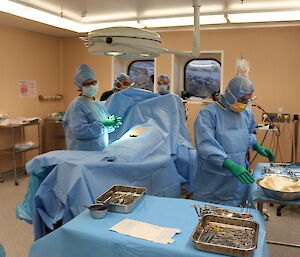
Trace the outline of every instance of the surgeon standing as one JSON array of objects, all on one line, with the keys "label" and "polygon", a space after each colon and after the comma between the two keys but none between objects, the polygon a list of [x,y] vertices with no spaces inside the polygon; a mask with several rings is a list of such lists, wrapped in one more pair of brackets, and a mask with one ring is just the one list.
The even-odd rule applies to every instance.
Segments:
[{"label": "surgeon standing", "polygon": [[170,79],[168,75],[162,74],[158,77],[157,82],[157,89],[159,94],[161,95],[165,95],[170,93]]},{"label": "surgeon standing", "polygon": [[130,77],[127,74],[121,73],[119,74],[118,74],[115,80],[113,85],[113,89],[105,92],[102,95],[100,99],[101,101],[105,101],[113,94],[125,89],[129,88],[131,85],[132,84],[131,81]]},{"label": "surgeon standing", "polygon": [[74,78],[74,83],[78,88],[80,95],[73,100],[69,106],[64,116],[63,122],[66,136],[67,148],[69,150],[96,151],[102,151],[108,144],[108,133],[112,132],[116,128],[121,124],[119,117],[111,116],[99,100],[94,97],[98,93],[99,87],[94,72],[90,67],[84,64],[80,64],[76,70]]},{"label": "surgeon standing", "polygon": [[194,194],[194,199],[207,202],[235,206],[239,206],[244,205],[248,197],[249,184],[253,183],[254,179],[247,169],[248,165],[246,154],[249,148],[268,158],[271,163],[275,158],[274,154],[267,148],[262,147],[257,141],[253,133],[256,125],[252,111],[247,105],[251,100],[254,89],[254,86],[251,81],[244,77],[234,77],[229,83],[224,94],[222,95],[220,100],[207,106],[200,111],[194,125],[195,137],[195,142],[197,150],[197,167]]}]

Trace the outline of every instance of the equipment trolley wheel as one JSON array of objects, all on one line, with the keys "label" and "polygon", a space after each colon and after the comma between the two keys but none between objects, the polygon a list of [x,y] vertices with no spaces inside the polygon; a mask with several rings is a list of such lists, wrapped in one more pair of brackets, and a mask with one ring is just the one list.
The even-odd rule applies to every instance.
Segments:
[{"label": "equipment trolley wheel", "polygon": [[279,205],[281,206],[277,207],[277,213],[276,211],[277,216],[281,216],[281,210],[287,206],[285,205]]},{"label": "equipment trolley wheel", "polygon": [[267,213],[263,213],[262,215],[265,221],[268,221],[269,219],[269,214]]}]

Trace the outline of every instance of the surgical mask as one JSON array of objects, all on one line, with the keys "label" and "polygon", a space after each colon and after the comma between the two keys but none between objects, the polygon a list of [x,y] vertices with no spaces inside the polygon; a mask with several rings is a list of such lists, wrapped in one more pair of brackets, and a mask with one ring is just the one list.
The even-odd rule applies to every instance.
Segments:
[{"label": "surgical mask", "polygon": [[230,105],[230,109],[234,112],[241,112],[245,110],[248,105],[248,104],[241,103],[239,102],[235,102],[235,103]]},{"label": "surgical mask", "polygon": [[129,88],[131,86],[127,86],[121,85],[123,86],[119,87],[119,90],[123,90]]},{"label": "surgical mask", "polygon": [[248,101],[247,99],[247,103],[244,103],[238,102],[238,100],[232,93],[229,89],[229,88],[227,89],[230,94],[235,98],[235,103],[231,104],[230,105],[226,99],[226,101],[229,105],[231,110],[234,112],[240,112],[244,111],[247,107],[249,102],[250,102],[250,98]]},{"label": "surgical mask", "polygon": [[163,95],[168,94],[169,94],[169,90],[167,86],[159,85],[158,84],[158,89],[157,87],[159,94]]},{"label": "surgical mask", "polygon": [[82,93],[83,95],[91,98],[95,96],[99,90],[99,87],[97,83],[96,85],[92,85],[87,87],[83,87],[82,89]]}]

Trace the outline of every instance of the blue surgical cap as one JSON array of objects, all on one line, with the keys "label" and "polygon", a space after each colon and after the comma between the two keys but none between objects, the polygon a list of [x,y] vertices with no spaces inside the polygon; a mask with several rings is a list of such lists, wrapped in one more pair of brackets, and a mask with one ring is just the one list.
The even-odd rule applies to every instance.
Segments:
[{"label": "blue surgical cap", "polygon": [[118,86],[118,81],[125,79],[129,79],[130,81],[130,78],[127,74],[123,73],[119,73],[121,74],[118,74],[114,82],[113,87],[113,88],[117,88]]},{"label": "blue surgical cap", "polygon": [[254,89],[254,85],[253,84],[250,80],[245,77],[234,77],[229,83],[227,87],[226,88],[225,92],[221,97],[221,102],[226,106],[224,107],[228,107],[228,104],[232,104],[236,102],[236,99],[248,94],[253,93]]},{"label": "blue surgical cap", "polygon": [[116,78],[119,80],[127,79],[131,79],[130,78],[127,74],[123,73],[119,73],[121,74],[118,74]]},{"label": "blue surgical cap", "polygon": [[163,78],[167,79],[170,83],[170,79],[168,75],[162,74],[158,77],[158,81]]},{"label": "blue surgical cap", "polygon": [[75,73],[74,80],[74,84],[80,88],[82,87],[82,83],[87,80],[91,79],[92,80],[96,80],[96,77],[92,69],[88,66],[84,64],[80,64],[76,70]]}]

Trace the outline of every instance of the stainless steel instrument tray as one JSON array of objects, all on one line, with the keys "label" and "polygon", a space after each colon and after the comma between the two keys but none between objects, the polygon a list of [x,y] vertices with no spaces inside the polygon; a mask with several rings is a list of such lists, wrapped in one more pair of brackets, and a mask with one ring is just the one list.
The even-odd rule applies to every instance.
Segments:
[{"label": "stainless steel instrument tray", "polygon": [[245,213],[232,211],[219,207],[217,207],[210,205],[205,205],[205,207],[203,211],[203,216],[208,214],[224,216],[225,217],[231,218],[248,219],[252,219],[253,217],[253,215],[249,213]]},{"label": "stainless steel instrument tray", "polygon": [[257,247],[258,235],[259,229],[259,225],[256,221],[233,218],[231,218],[215,215],[205,215],[199,222],[192,234],[190,239],[194,242],[194,247],[199,250],[211,252],[233,256],[251,256]]},{"label": "stainless steel instrument tray", "polygon": [[123,213],[128,213],[132,211],[141,201],[143,198],[146,191],[146,188],[142,187],[128,186],[122,185],[114,185],[109,189],[105,192],[96,198],[96,202],[105,202],[109,203],[109,211]]}]

